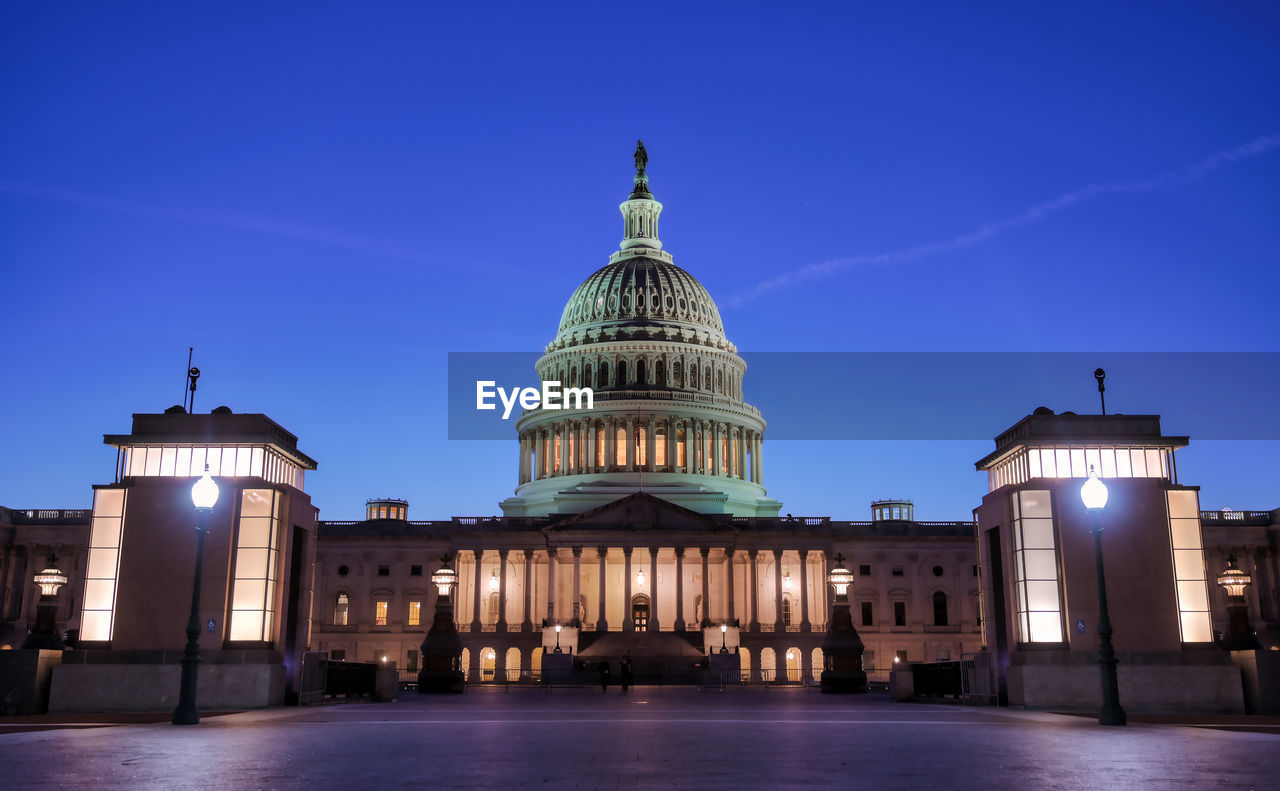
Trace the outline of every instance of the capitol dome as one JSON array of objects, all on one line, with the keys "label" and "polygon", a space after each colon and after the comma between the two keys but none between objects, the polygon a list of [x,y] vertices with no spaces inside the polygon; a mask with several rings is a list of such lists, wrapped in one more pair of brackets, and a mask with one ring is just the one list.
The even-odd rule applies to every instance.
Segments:
[{"label": "capitol dome", "polygon": [[540,380],[593,391],[593,404],[526,410],[517,422],[520,439],[519,483],[514,496],[500,503],[507,516],[538,516],[583,512],[640,490],[702,513],[730,513],[736,516],[776,516],[781,503],[765,496],[762,455],[765,422],[758,409],[745,402],[741,385],[747,366],[727,337],[715,301],[698,280],[675,263],[657,235],[662,206],[649,191],[642,145],[637,147],[635,187],[620,207],[624,220],[624,239],[607,264],[586,278],[567,300],[556,334],[535,366]]},{"label": "capitol dome", "polygon": [[588,277],[574,292],[566,304],[559,327],[559,337],[619,326],[651,327],[656,330],[668,329],[689,330],[698,333],[709,332],[723,338],[724,330],[718,309],[708,291],[690,274],[668,260],[633,255],[611,262]]}]

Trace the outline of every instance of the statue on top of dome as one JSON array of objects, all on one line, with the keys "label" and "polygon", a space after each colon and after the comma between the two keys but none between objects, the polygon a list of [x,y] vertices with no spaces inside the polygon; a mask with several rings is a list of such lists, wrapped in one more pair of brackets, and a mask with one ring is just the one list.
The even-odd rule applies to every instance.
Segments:
[{"label": "statue on top of dome", "polygon": [[634,157],[637,175],[641,177],[645,176],[645,170],[648,160],[647,153],[642,141],[638,139],[636,151]]}]

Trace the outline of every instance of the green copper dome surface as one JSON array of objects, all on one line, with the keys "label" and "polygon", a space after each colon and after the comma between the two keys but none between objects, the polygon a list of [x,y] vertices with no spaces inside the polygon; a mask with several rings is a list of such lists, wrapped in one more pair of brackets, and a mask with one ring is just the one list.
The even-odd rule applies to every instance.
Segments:
[{"label": "green copper dome surface", "polygon": [[613,325],[674,324],[711,332],[722,337],[724,330],[718,310],[708,291],[694,277],[674,263],[654,258],[635,256],[612,262],[589,276],[574,292],[566,304],[559,327],[560,336],[582,327],[603,328]]}]

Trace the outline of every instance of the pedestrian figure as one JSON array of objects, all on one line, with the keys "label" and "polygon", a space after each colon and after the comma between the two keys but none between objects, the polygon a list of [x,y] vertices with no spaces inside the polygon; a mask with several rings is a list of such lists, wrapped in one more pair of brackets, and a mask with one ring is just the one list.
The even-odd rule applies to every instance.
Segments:
[{"label": "pedestrian figure", "polygon": [[632,671],[629,656],[625,656],[621,659],[620,666],[620,681],[622,693],[627,694],[632,680]]},{"label": "pedestrian figure", "polygon": [[610,671],[607,659],[602,659],[599,666],[600,683],[602,688],[602,693],[607,694],[607,686],[609,681]]}]

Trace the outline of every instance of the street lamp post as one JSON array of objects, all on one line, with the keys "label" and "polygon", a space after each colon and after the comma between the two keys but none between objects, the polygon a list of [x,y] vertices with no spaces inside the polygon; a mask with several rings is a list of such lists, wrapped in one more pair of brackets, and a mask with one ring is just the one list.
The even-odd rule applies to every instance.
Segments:
[{"label": "street lamp post", "polygon": [[51,553],[47,562],[48,566],[33,577],[33,581],[40,590],[40,598],[37,604],[36,623],[21,645],[22,649],[64,650],[65,646],[58,631],[56,624],[57,598],[60,588],[67,583],[68,578],[57,566],[57,556]]},{"label": "street lamp post", "polygon": [[722,645],[720,651],[723,654],[728,653],[727,648],[726,642],[727,630],[727,624],[721,624],[720,628],[722,635]]},{"label": "street lamp post", "polygon": [[181,662],[181,677],[179,701],[172,715],[172,723],[176,725],[193,725],[199,723],[199,713],[196,705],[198,668],[200,663],[199,648],[199,638],[201,627],[199,614],[204,542],[208,531],[207,526],[208,518],[218,499],[219,490],[206,465],[205,473],[192,487],[191,498],[198,515],[197,546],[191,608],[186,630],[187,641]]},{"label": "street lamp post", "polygon": [[423,693],[462,693],[465,688],[465,676],[459,664],[463,646],[455,624],[451,592],[457,586],[457,573],[450,565],[450,559],[447,554],[441,557],[441,567],[431,575],[431,581],[437,588],[437,597],[433,622],[421,646],[422,663],[418,678],[418,692]]},{"label": "street lamp post", "polygon": [[1226,558],[1227,568],[1217,578],[1217,583],[1226,591],[1226,607],[1228,615],[1228,623],[1227,632],[1221,643],[1223,649],[1230,651],[1258,649],[1262,646],[1249,622],[1248,605],[1245,596],[1245,589],[1252,582],[1252,578],[1244,571],[1238,568],[1235,555],[1231,554]]},{"label": "street lamp post", "polygon": [[844,555],[836,555],[835,566],[828,575],[828,582],[836,593],[827,633],[822,645],[824,667],[821,677],[821,691],[825,693],[864,693],[868,691],[867,679],[863,664],[864,645],[852,621],[847,589],[853,584],[853,575],[844,565]]},{"label": "street lamp post", "polygon": [[555,654],[559,654],[563,653],[560,643],[560,636],[562,629],[562,625],[556,623],[555,627],[556,639],[556,645],[554,651]]},{"label": "street lamp post", "polygon": [[1089,479],[1081,486],[1080,494],[1083,504],[1093,517],[1093,527],[1099,607],[1098,625],[1097,629],[1099,640],[1098,662],[1101,672],[1102,702],[1098,720],[1101,725],[1125,725],[1127,721],[1126,714],[1119,701],[1116,655],[1112,643],[1113,632],[1109,616],[1101,539],[1102,534],[1101,513],[1108,500],[1108,491],[1091,466]]}]

